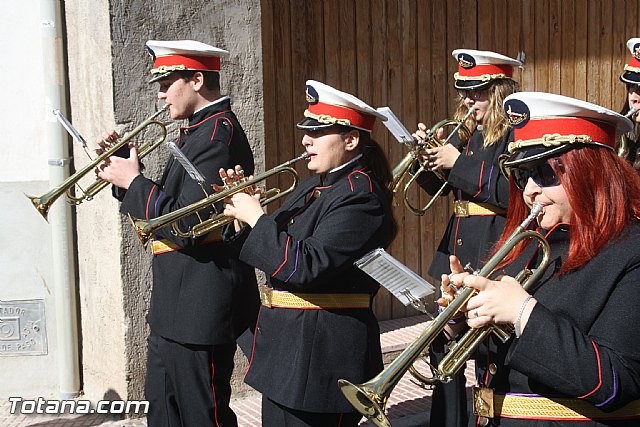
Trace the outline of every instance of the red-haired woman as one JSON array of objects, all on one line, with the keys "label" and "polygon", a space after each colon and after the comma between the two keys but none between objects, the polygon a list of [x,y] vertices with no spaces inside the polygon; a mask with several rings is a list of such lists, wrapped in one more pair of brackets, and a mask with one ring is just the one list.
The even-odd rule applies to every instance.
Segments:
[{"label": "red-haired woman", "polygon": [[640,419],[640,327],[640,245],[640,179],[629,164],[615,154],[615,133],[628,131],[632,123],[623,116],[593,104],[558,95],[530,92],[511,95],[505,101],[505,108],[515,128],[515,140],[509,147],[510,156],[505,164],[510,172],[510,200],[505,230],[498,245],[502,244],[528,214],[534,203],[543,206],[537,218],[538,230],[545,236],[551,247],[551,263],[540,280],[527,293],[513,276],[525,266],[533,268],[541,256],[533,246],[517,247],[504,263],[505,276],[493,280],[465,273],[455,256],[451,260],[452,276],[443,276],[443,284],[472,287],[478,291],[466,304],[467,323],[472,329],[494,324],[513,324],[515,337],[504,343],[492,338],[477,352],[476,365],[479,387],[474,393],[474,407],[480,411],[469,425],[531,426],[588,425],[626,426],[637,425]]}]

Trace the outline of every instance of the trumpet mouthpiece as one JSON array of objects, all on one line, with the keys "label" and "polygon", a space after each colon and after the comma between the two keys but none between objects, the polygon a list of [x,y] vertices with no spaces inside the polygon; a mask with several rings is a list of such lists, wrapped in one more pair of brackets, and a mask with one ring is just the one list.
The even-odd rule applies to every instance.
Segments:
[{"label": "trumpet mouthpiece", "polygon": [[532,205],[531,212],[532,215],[536,215],[537,216],[542,210],[542,205],[537,203],[536,203]]},{"label": "trumpet mouthpiece", "polygon": [[529,215],[525,219],[520,225],[519,227],[522,229],[526,229],[531,222],[542,212],[542,205],[538,204],[539,203],[534,203],[531,208]]}]

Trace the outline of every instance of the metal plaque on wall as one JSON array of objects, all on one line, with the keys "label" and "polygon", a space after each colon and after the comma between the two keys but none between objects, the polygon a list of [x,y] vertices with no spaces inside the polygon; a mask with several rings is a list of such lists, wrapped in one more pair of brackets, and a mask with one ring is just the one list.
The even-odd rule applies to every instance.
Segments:
[{"label": "metal plaque on wall", "polygon": [[13,301],[0,301],[0,356],[39,355],[47,354],[47,347],[44,308],[44,300],[15,300]]}]

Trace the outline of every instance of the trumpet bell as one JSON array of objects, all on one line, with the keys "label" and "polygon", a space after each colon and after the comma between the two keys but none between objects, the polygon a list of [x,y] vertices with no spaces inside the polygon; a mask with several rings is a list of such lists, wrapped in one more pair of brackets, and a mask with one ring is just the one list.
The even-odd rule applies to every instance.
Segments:
[{"label": "trumpet bell", "polygon": [[367,383],[355,385],[341,378],[338,382],[339,387],[344,395],[354,408],[374,424],[379,427],[391,427],[391,424],[385,414],[386,398],[383,398],[384,402],[379,400],[382,399],[367,389]]},{"label": "trumpet bell", "polygon": [[25,195],[31,202],[38,212],[42,215],[44,219],[48,222],[48,213],[50,208],[50,204],[42,202],[42,197],[40,196],[33,196],[25,194]]},{"label": "trumpet bell", "polygon": [[[158,126],[160,129],[160,135],[155,141],[148,141],[139,147],[138,156],[141,159],[159,146],[166,139],[167,131],[165,124],[155,119],[169,107],[166,105],[141,123],[123,138],[110,147],[96,158],[66,179],[60,184],[41,196],[32,196],[26,195],[41,215],[47,220],[49,210],[52,204],[62,195],[66,195],[67,201],[74,206],[86,201],[92,200],[96,194],[104,188],[108,186],[108,182],[100,178],[96,177],[93,183],[83,190],[77,185],[79,181],[94,171],[97,166],[105,160],[117,153],[119,149],[124,147],[135,137],[141,132],[151,126]],[[74,188],[78,189],[78,195],[72,193]]]}]

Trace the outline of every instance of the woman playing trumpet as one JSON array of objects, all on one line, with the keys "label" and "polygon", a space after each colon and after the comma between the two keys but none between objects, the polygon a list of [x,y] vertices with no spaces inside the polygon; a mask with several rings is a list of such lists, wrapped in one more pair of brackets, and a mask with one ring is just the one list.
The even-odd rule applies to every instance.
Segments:
[{"label": "woman playing trumpet", "polygon": [[[422,160],[430,170],[444,170],[448,172],[448,187],[455,193],[454,211],[429,269],[429,275],[436,278],[449,271],[449,255],[455,255],[465,263],[477,269],[479,261],[484,259],[503,230],[508,199],[508,182],[499,171],[499,157],[505,153],[508,141],[512,140],[512,130],[503,113],[502,104],[505,97],[519,90],[519,85],[512,78],[514,68],[521,66],[521,62],[494,52],[458,49],[452,52],[459,65],[454,77],[454,85],[459,95],[458,104],[454,119],[462,120],[470,109],[474,110],[471,116],[464,124],[472,133],[469,141],[460,141],[458,135],[454,135],[450,143],[440,147],[424,149]],[[465,377],[463,371],[447,384],[438,383],[435,387],[431,412],[431,426],[458,427],[465,424],[467,419]],[[443,184],[433,172],[426,172],[417,180],[428,193],[434,194]],[[429,347],[431,364],[437,364],[445,351],[450,337],[443,337]],[[418,131],[413,135],[420,140],[426,136],[426,126],[419,122]]]},{"label": "woman playing trumpet", "polygon": [[[241,243],[240,259],[266,273],[269,286],[262,289],[262,305],[254,333],[249,367],[245,377],[247,383],[262,393],[262,425],[267,426],[356,426],[361,417],[344,397],[338,387],[338,378],[361,382],[383,369],[378,324],[372,309],[373,298],[380,285],[353,265],[354,261],[372,249],[389,245],[396,231],[391,211],[391,194],[387,188],[391,175],[384,153],[370,135],[376,119],[384,117],[357,98],[316,81],[308,81],[306,93],[308,104],[304,120],[297,125],[304,133],[302,144],[309,155],[308,167],[315,175],[301,183],[275,214],[265,216],[257,197],[239,192],[225,202],[224,214],[248,224],[235,238]],[[220,171],[223,179],[235,179],[237,171]]]},{"label": "woman playing trumpet", "polygon": [[630,118],[634,124],[633,129],[625,134],[620,136],[618,143],[618,154],[627,159],[634,167],[638,171],[640,171],[640,161],[638,141],[640,138],[640,114],[637,113],[640,108],[640,38],[632,38],[627,41],[627,46],[632,55],[628,64],[625,65],[623,73],[620,76],[620,80],[626,84],[626,96],[620,113]]},{"label": "woman playing trumpet", "polygon": [[[529,92],[512,95],[505,100],[505,111],[515,127],[515,141],[509,145],[510,158],[504,163],[510,173],[510,200],[505,230],[496,247],[500,246],[536,203],[543,207],[537,219],[539,230],[550,243],[552,260],[543,277],[527,293],[510,274],[536,264],[539,256],[534,247],[517,247],[504,260],[505,276],[495,280],[465,273],[456,257],[451,258],[451,276],[442,276],[443,285],[469,286],[479,291],[466,304],[467,323],[472,329],[494,324],[512,324],[516,335],[504,344],[490,338],[476,358],[478,388],[474,392],[474,405],[477,415],[468,425],[532,426],[589,425],[626,426],[637,425],[640,417],[640,354],[637,349],[640,331],[636,326],[640,320],[638,285],[640,281],[640,177],[614,151],[616,134],[631,129],[631,122],[623,116],[593,104],[557,95]],[[454,295],[448,294],[438,302],[445,305]]]}]

